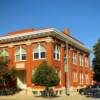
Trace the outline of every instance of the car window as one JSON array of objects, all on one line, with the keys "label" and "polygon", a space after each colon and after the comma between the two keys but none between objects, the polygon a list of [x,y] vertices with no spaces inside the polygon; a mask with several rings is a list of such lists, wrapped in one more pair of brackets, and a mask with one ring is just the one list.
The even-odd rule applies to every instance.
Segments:
[{"label": "car window", "polygon": [[93,85],[92,88],[97,88],[97,85]]}]

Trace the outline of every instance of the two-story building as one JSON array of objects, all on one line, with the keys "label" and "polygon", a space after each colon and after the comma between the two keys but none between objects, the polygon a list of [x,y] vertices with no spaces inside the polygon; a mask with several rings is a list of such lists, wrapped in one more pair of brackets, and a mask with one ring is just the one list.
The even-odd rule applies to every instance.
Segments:
[{"label": "two-story building", "polygon": [[72,37],[67,29],[64,30],[64,32],[59,31],[53,28],[49,28],[47,29],[43,29],[39,30],[33,29],[19,30],[21,31],[12,32],[8,33],[8,35],[0,37],[0,49],[1,55],[5,56],[5,57],[9,58],[10,62],[9,68],[15,68],[17,71],[17,84],[19,88],[24,89],[28,88],[29,87],[33,89],[37,89],[43,88],[39,86],[35,86],[32,82],[32,74],[34,74],[34,71],[40,63],[44,60],[45,60],[51,65],[52,65],[59,75],[60,79],[60,82],[58,87],[63,90],[65,90],[65,88],[73,89],[77,89],[85,86],[91,84],[92,81],[91,74],[92,73],[90,69],[90,50],[84,46],[85,45],[78,40]]}]

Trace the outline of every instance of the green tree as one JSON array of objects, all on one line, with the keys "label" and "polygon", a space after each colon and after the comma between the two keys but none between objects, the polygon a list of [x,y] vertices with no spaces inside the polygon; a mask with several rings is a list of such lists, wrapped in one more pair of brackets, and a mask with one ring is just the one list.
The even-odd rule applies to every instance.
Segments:
[{"label": "green tree", "polygon": [[[13,69],[9,69],[9,60],[5,60],[5,58],[4,57],[0,57],[0,91],[2,91],[2,95],[6,95],[10,94],[15,92],[16,88],[16,71]],[[3,92],[4,92],[4,93],[3,94]],[[7,94],[5,94],[5,93],[6,93]]]},{"label": "green tree", "polygon": [[100,82],[100,38],[97,43],[94,45],[93,50],[94,56],[93,61],[93,65],[94,75],[93,79],[98,82]]},{"label": "green tree", "polygon": [[45,61],[43,61],[37,68],[32,78],[32,82],[36,85],[44,86],[49,87],[55,86],[59,84],[59,80],[60,80],[58,75],[54,69],[53,70],[52,66],[48,65],[49,64]]}]

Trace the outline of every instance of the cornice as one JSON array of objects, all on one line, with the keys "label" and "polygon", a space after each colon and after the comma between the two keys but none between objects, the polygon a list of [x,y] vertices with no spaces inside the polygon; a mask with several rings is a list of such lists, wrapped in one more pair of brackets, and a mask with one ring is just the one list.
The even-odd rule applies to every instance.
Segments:
[{"label": "cornice", "polygon": [[[47,42],[53,42],[53,41],[50,37],[52,36],[53,37],[57,36],[55,37],[65,42],[67,41],[67,43],[73,45],[78,48],[88,53],[90,53],[90,49],[86,48],[84,45],[70,37],[57,30],[53,28],[49,28],[49,29],[38,30],[36,31],[24,33],[14,35],[10,35],[2,37],[0,37],[0,42],[1,44],[4,43],[2,44],[6,43],[10,43],[8,42],[13,43],[15,41],[17,41],[26,40],[26,41],[33,38],[44,37],[48,36],[46,37],[50,36],[49,37],[46,41]],[[28,41],[27,44],[30,44]]]}]

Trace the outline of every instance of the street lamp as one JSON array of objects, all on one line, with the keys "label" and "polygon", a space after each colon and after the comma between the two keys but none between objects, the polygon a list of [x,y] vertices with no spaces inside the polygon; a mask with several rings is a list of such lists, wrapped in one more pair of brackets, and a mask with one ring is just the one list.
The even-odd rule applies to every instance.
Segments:
[{"label": "street lamp", "polygon": [[66,95],[68,95],[69,97],[70,93],[69,89],[70,87],[70,83],[69,76],[69,72],[68,59],[69,59],[68,54],[68,41],[66,44],[66,55],[64,59],[64,63],[66,75],[66,88],[65,92],[66,90]]}]

